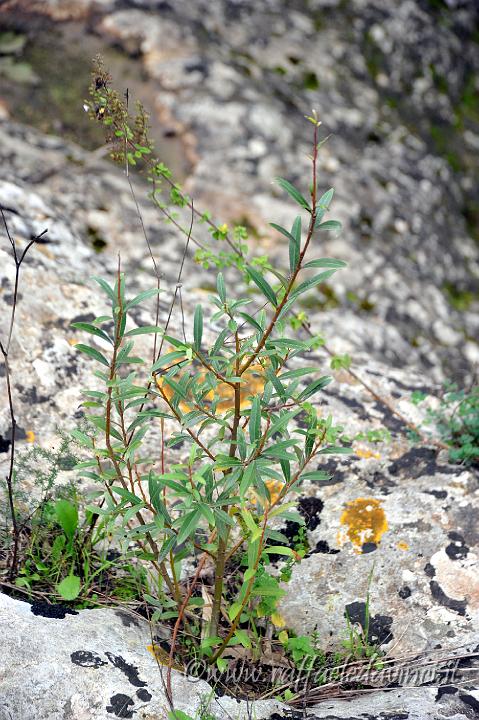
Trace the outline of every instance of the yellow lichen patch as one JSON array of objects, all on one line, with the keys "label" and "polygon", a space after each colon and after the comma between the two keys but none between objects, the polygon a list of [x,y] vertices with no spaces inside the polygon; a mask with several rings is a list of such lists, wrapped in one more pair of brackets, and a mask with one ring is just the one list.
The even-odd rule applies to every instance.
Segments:
[{"label": "yellow lichen patch", "polygon": [[[249,408],[250,404],[249,397],[263,393],[265,383],[264,370],[262,366],[258,364],[254,364],[244,373],[243,377],[244,381],[241,385],[240,398],[241,396],[241,409]],[[225,383],[219,382],[215,390],[207,393],[203,401],[207,404],[212,402],[216,393],[219,398],[216,408],[216,413],[221,414],[226,412],[234,407],[234,387]],[[172,388],[162,381],[161,377],[157,375],[156,379],[157,385],[162,388],[169,401],[173,396],[174,392]],[[180,407],[183,412],[189,412],[195,409],[192,398],[191,404],[187,401],[180,402]],[[198,385],[204,381],[206,370],[202,369],[197,372]]]},{"label": "yellow lichen patch", "polygon": [[340,520],[341,524],[345,526],[344,531],[340,531],[338,540],[342,545],[349,540],[355,548],[360,551],[364,543],[370,543],[379,544],[383,534],[388,530],[388,524],[384,510],[381,506],[381,501],[374,498],[359,498],[347,503],[341,515]]},{"label": "yellow lichen patch", "polygon": [[405,551],[409,550],[409,546],[407,542],[403,541],[399,541],[397,544],[397,548],[400,550]]},{"label": "yellow lichen patch", "polygon": [[29,430],[27,430],[26,433],[26,440],[28,443],[32,443],[35,442],[35,434],[33,431]]},{"label": "yellow lichen patch", "polygon": [[[164,650],[160,645],[148,645],[147,650],[155,657],[159,664],[163,665],[168,666],[169,662],[169,653]],[[172,668],[180,671],[184,671],[183,667],[174,661],[173,660]]]},{"label": "yellow lichen patch", "polygon": [[380,459],[380,454],[376,453],[371,450],[367,448],[357,448],[356,450],[355,448],[355,453],[358,457],[366,459],[372,458],[376,459]]}]

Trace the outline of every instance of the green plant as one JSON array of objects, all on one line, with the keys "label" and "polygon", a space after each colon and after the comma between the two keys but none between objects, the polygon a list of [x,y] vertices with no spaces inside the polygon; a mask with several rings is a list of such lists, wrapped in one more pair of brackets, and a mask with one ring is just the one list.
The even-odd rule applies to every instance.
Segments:
[{"label": "green plant", "polygon": [[[76,328],[104,341],[109,350],[101,351],[93,344],[76,347],[102,366],[95,374],[104,387],[85,391],[91,421],[99,431],[98,439],[77,430],[75,437],[90,454],[90,459],[80,464],[81,473],[104,487],[103,505],[88,508],[111,525],[115,522],[121,542],[135,542],[139,557],[150,561],[158,574],[156,618],[176,617],[172,653],[181,622],[203,624],[201,650],[211,662],[224,668],[223,652],[229,645],[251,643],[241,624],[248,623],[253,636],[256,626],[250,619],[272,616],[282,592],[276,579],[266,571],[269,554],[300,559],[272,524],[278,518],[303,522],[289,498],[304,479],[320,482],[328,476],[316,465],[323,455],[350,452],[350,448],[334,445],[337,432],[331,417],[321,417],[312,401],[332,379],[326,375],[307,381],[319,368],[305,365],[300,356],[314,347],[316,340],[286,336],[287,318],[303,295],[334,274],[345,262],[329,258],[306,259],[317,233],[339,228],[339,222],[324,219],[334,194],[331,188],[319,197],[317,188],[318,120],[314,114],[307,119],[313,124],[312,180],[309,201],[287,180],[279,178],[277,183],[302,209],[290,230],[271,224],[289,243],[289,267],[286,272],[248,258],[238,243],[245,238],[242,231],[231,241],[235,267],[261,298],[261,304],[251,314],[245,310],[253,298],[235,294],[222,272],[216,277],[216,293],[209,298],[210,311],[196,305],[190,338],[184,326],[181,338],[160,325],[134,327],[129,318],[131,309],[159,295],[158,287],[129,299],[124,275],[119,267],[115,287],[96,277],[110,304],[110,312],[90,323],[74,323]],[[108,80],[103,74],[95,81],[96,112],[111,129],[117,158],[129,164],[150,155],[144,136],[145,117],[140,112],[134,130],[129,127],[126,111],[117,95],[105,92]],[[170,201],[180,206],[192,203],[157,163],[147,171],[155,186],[159,175],[170,182]],[[200,574],[208,565],[212,568],[211,605],[206,612],[203,599],[192,595]],[[163,436],[165,424],[170,425],[168,442],[162,444],[159,458],[146,449],[148,431],[156,421]],[[198,552],[195,575],[186,592],[179,580],[182,560],[193,553]],[[134,353],[135,336],[153,334],[153,357],[149,362]],[[226,568],[238,555],[244,557],[242,572],[234,586],[226,584]],[[179,443],[190,448],[184,461],[172,461],[170,452]],[[226,239],[226,229],[211,226],[213,236],[220,242]],[[308,419],[306,428],[295,426],[294,419],[303,411]],[[302,213],[309,218],[304,232]],[[161,203],[170,221],[172,213]],[[155,188],[152,200],[159,202]],[[187,242],[192,239],[192,221]],[[203,213],[199,220],[210,222]]]},{"label": "green plant", "polygon": [[343,642],[343,646],[351,659],[356,660],[367,658],[373,661],[380,657],[380,652],[378,647],[370,642],[370,591],[373,578],[374,568],[374,564],[369,574],[367,584],[366,600],[364,610],[364,623],[352,623],[347,610],[346,613],[347,635]]},{"label": "green plant", "polygon": [[141,600],[146,584],[145,573],[129,562],[127,554],[119,559],[114,552],[111,557],[108,548],[108,528],[98,526],[94,533],[90,532],[90,516],[82,522],[79,513],[80,498],[71,491],[68,496],[53,500],[44,500],[35,510],[29,520],[28,540],[22,548],[21,564],[15,584],[19,588],[25,589],[33,596],[39,593],[53,600],[73,601],[76,607],[93,607],[102,603],[102,596],[113,597],[118,601]]},{"label": "green plant", "polygon": [[[469,465],[479,463],[479,385],[474,385],[469,390],[459,389],[455,383],[446,383],[438,407],[428,408],[424,425],[431,426],[448,449],[451,462]],[[428,397],[424,393],[414,392],[411,399],[416,405],[422,402]]]}]

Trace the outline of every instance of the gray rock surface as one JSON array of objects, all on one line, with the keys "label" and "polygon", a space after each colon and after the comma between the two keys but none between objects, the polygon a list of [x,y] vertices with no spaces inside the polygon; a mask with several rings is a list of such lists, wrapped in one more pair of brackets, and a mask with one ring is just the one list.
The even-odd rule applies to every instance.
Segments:
[{"label": "gray rock surface", "polygon": [[[138,718],[142,720],[157,720],[165,717],[169,709],[164,690],[166,669],[156,662],[151,652],[151,632],[147,622],[122,610],[85,610],[74,613],[56,605],[56,618],[51,607],[40,603],[33,606],[0,594],[0,629],[2,640],[0,656],[0,720],[109,720],[113,718]],[[328,700],[307,709],[306,716],[310,718],[362,720],[426,720],[442,717],[465,720],[476,717],[478,695],[467,682],[467,687],[449,684],[443,694],[434,688],[418,688],[407,691],[394,690],[355,697],[352,701]],[[274,700],[256,701],[251,705],[224,695],[215,698],[209,685],[204,681],[173,670],[172,687],[175,708],[195,717],[205,699],[207,710],[218,720],[277,719],[301,717]]]}]

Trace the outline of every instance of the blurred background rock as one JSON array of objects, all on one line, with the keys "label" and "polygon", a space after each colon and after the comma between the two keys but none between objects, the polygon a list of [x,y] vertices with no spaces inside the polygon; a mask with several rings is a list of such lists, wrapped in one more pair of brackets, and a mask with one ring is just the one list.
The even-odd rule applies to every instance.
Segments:
[{"label": "blurred background rock", "polygon": [[[270,181],[280,174],[306,189],[310,136],[303,115],[317,108],[329,139],[322,149],[320,185],[336,187],[335,216],[343,222],[343,233],[324,241],[324,253],[348,260],[349,268],[331,285],[320,286],[307,308],[315,324],[342,352],[361,353],[394,367],[414,366],[436,383],[448,378],[469,382],[479,359],[479,87],[479,7],[475,1],[405,0],[265,0],[173,0],[4,0],[0,5],[0,98],[2,179],[33,184],[41,197],[56,210],[76,219],[79,241],[117,256],[111,218],[113,198],[85,197],[87,170],[76,168],[69,140],[91,151],[102,146],[102,134],[81,109],[87,89],[91,56],[101,50],[118,86],[128,88],[132,98],[140,98],[149,109],[157,149],[195,198],[196,205],[210,208],[219,220],[248,226],[258,251],[281,256],[286,249],[266,222],[291,220],[295,212]],[[160,256],[172,232],[151,215],[147,219]],[[134,257],[144,254],[142,237],[133,219],[125,224]],[[54,141],[38,134],[26,137],[17,121],[62,139]],[[163,271],[174,277],[177,253],[163,255]],[[188,284],[202,286],[202,270],[190,269]],[[58,172],[62,153],[69,168],[67,175]]]}]

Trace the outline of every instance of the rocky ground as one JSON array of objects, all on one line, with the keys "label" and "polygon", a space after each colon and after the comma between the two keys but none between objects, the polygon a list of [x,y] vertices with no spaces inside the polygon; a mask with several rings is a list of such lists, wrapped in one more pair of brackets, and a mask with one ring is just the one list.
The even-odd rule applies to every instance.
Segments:
[{"label": "rocky ground", "polygon": [[[286,250],[266,224],[291,220],[294,210],[270,183],[278,173],[306,188],[308,137],[302,114],[317,106],[331,137],[321,153],[323,187],[336,186],[335,214],[344,224],[342,235],[325,240],[323,254],[347,259],[349,266],[309,310],[313,328],[323,331],[336,352],[351,352],[357,374],[413,423],[421,422],[423,412],[410,401],[413,390],[429,391],[446,376],[469,377],[478,358],[478,252],[473,182],[479,138],[477,107],[466,92],[479,61],[472,30],[478,14],[472,2],[453,6],[407,2],[388,7],[374,1],[287,3],[272,0],[263,6],[245,2],[190,3],[105,2],[84,3],[30,3],[22,10],[48,12],[61,21],[72,17],[140,59],[157,92],[151,100],[162,126],[180,138],[190,168],[186,185],[198,200],[228,222],[241,220],[256,228],[258,246],[281,260]],[[352,435],[387,427],[392,439],[379,443],[356,440],[354,457],[327,465],[334,475],[327,487],[304,486],[300,506],[308,525],[309,556],[296,568],[281,610],[288,625],[299,633],[316,630],[328,650],[339,646],[346,633],[346,611],[353,620],[362,621],[372,566],[370,639],[396,658],[420,652],[452,653],[464,645],[470,653],[479,647],[478,472],[453,465],[435,447],[411,445],[400,419],[348,375],[340,372],[323,402]],[[73,427],[80,416],[81,388],[91,383],[91,363],[73,349],[79,338],[69,323],[104,313],[103,299],[89,278],[93,275],[114,276],[119,251],[133,291],[154,285],[151,266],[126,178],[98,155],[5,118],[0,124],[0,200],[12,232],[21,242],[48,227],[48,235],[31,252],[25,266],[12,353],[20,448],[32,440],[48,448],[58,442],[57,426]],[[165,702],[155,662],[147,652],[147,630],[126,624],[111,611],[86,611],[61,619],[36,617],[26,605],[1,596],[0,622],[7,652],[1,651],[4,719],[55,718],[158,717]],[[471,672],[461,682],[453,676],[446,689],[397,690],[360,699],[323,704],[313,710],[318,718],[477,718],[479,699]],[[183,247],[172,227],[161,223],[135,180],[147,233],[163,270],[165,290],[172,291]],[[13,270],[6,238],[0,244],[0,338],[5,331],[11,302]],[[213,280],[189,259],[184,277],[186,318]],[[192,712],[202,691],[177,676],[179,706]],[[0,468],[8,453],[9,420],[4,401],[0,408]],[[214,706],[217,717],[238,717],[246,710],[227,700],[226,709]],[[125,678],[118,656],[137,668],[142,685]],[[256,717],[285,716],[284,707],[257,706]],[[79,651],[101,660],[72,667]],[[148,306],[133,317],[139,325],[151,321]],[[6,2],[10,24],[22,4]],[[443,147],[434,124],[449,136]],[[165,294],[160,311],[166,317],[169,296]],[[315,360],[327,363],[319,350]]]}]

